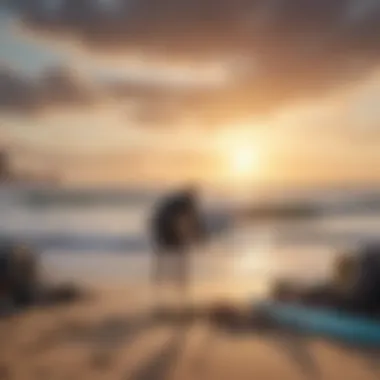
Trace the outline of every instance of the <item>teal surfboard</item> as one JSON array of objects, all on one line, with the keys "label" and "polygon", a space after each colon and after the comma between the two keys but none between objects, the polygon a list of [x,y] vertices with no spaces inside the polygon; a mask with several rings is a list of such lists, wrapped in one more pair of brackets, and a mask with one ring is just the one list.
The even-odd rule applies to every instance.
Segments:
[{"label": "teal surfboard", "polygon": [[324,336],[350,344],[380,347],[380,321],[355,316],[330,310],[316,309],[308,307],[269,301],[254,305],[254,313],[258,310],[265,313],[270,319],[281,325],[296,329],[301,332]]}]

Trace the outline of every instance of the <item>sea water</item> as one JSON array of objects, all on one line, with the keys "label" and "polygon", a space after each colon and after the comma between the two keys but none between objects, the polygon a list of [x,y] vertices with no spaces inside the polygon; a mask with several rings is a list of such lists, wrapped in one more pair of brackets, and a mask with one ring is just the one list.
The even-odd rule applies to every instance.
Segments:
[{"label": "sea water", "polygon": [[[142,196],[140,191],[106,192],[90,201],[94,189],[88,190],[89,196],[83,190],[80,196],[64,202],[58,199],[41,202],[30,196],[30,189],[3,188],[0,192],[0,234],[3,239],[9,238],[33,245],[40,253],[45,275],[56,280],[84,280],[97,282],[120,281],[140,283],[148,281],[151,271],[152,253],[148,230],[148,221],[154,205],[162,193],[151,191]],[[216,234],[211,243],[193,249],[191,261],[194,281],[214,283],[231,281],[237,288],[239,283],[266,284],[278,276],[310,280],[322,279],[329,275],[332,260],[338,251],[355,247],[370,239],[376,239],[380,228],[380,213],[363,213],[351,216],[329,216],[300,221],[294,220],[235,224],[233,202],[227,198],[205,202],[205,213],[209,227],[216,232],[223,227],[223,233]],[[60,190],[54,190],[59,196]]]}]

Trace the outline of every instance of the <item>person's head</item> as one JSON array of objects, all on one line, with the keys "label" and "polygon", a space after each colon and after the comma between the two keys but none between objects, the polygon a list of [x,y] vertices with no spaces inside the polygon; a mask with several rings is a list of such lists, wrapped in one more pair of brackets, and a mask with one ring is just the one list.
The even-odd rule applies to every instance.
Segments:
[{"label": "person's head", "polygon": [[194,184],[190,184],[185,186],[182,188],[182,194],[188,199],[192,201],[196,201],[197,200],[199,191],[196,185]]}]

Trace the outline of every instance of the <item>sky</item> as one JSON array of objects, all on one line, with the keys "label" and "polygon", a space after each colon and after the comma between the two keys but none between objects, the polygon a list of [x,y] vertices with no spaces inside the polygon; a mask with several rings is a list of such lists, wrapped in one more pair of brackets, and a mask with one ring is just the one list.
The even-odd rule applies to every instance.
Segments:
[{"label": "sky", "polygon": [[240,185],[273,183],[284,184],[303,184],[380,183],[380,0],[98,0],[2,0],[0,11],[0,142],[10,150],[12,163],[16,170],[54,172],[65,182],[93,182],[124,183],[196,180]]}]

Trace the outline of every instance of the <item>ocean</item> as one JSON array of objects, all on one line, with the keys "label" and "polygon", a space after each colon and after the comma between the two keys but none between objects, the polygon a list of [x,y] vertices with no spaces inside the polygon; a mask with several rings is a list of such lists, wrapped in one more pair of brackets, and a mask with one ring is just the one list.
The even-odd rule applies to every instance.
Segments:
[{"label": "ocean", "polygon": [[[71,191],[55,189],[42,190],[9,187],[0,189],[0,233],[3,239],[17,240],[33,246],[40,255],[44,274],[48,278],[55,281],[119,282],[140,283],[149,281],[151,265],[151,249],[147,228],[150,211],[163,192],[157,191],[84,189]],[[204,201],[205,216],[210,229],[215,233],[214,239],[207,245],[194,248],[191,261],[194,281],[215,283],[231,281],[231,288],[238,288],[241,283],[252,284],[252,291],[260,283],[264,289],[277,277],[289,277],[301,280],[320,280],[329,275],[332,261],[337,253],[343,250],[356,248],[365,242],[377,239],[380,228],[380,211],[362,209],[360,213],[347,214],[331,213],[308,219],[293,219],[237,223],[234,215],[236,202],[231,198],[225,196]],[[314,200],[329,208],[325,194],[312,196]],[[347,192],[341,195],[334,193],[334,200],[346,200]]]}]

